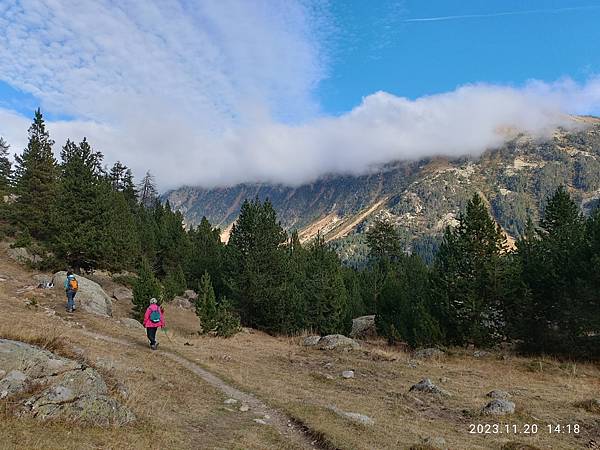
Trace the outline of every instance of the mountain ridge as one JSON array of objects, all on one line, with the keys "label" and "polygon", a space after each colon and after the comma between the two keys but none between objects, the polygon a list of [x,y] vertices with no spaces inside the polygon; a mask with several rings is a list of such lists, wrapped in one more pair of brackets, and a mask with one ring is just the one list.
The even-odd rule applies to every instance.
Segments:
[{"label": "mountain ridge", "polygon": [[184,214],[186,226],[195,226],[204,215],[213,225],[221,228],[225,239],[244,199],[257,197],[271,200],[284,227],[297,230],[303,241],[309,240],[319,233],[335,244],[344,259],[361,259],[366,253],[363,233],[375,217],[387,217],[401,229],[407,251],[425,252],[425,256],[434,251],[440,235],[446,226],[454,224],[461,209],[474,192],[478,192],[486,199],[494,217],[512,239],[522,232],[528,216],[535,220],[541,214],[546,198],[560,185],[565,185],[584,210],[588,210],[600,200],[600,119],[593,117],[576,117],[585,127],[575,130],[556,129],[550,138],[541,140],[522,134],[508,141],[501,147],[484,152],[480,157],[449,158],[437,156],[416,161],[396,161],[385,165],[378,171],[359,176],[341,175],[324,177],[312,183],[294,187],[263,183],[242,184],[227,188],[205,189],[186,186],[165,193],[162,198]]}]

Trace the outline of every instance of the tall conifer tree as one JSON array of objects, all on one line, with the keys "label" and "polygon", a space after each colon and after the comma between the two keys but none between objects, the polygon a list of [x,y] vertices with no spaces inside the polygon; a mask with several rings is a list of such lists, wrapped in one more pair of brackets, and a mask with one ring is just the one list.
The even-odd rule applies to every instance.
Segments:
[{"label": "tall conifer tree", "polygon": [[21,155],[15,155],[16,164],[14,174],[16,199],[14,210],[14,216],[18,224],[29,232],[34,238],[47,239],[52,236],[51,219],[55,204],[58,181],[58,166],[52,151],[54,141],[50,140],[40,109],[35,112],[34,120],[28,131],[29,135],[28,145]]}]

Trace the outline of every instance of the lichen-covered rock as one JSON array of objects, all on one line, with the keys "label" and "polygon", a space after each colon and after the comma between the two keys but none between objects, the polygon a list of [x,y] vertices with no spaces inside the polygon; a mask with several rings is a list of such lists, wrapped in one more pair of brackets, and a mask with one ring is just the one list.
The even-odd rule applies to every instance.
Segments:
[{"label": "lichen-covered rock", "polygon": [[[79,284],[79,288],[75,298],[76,305],[80,307],[84,311],[107,317],[112,316],[112,300],[99,284],[82,276],[76,276]],[[64,282],[66,278],[66,272],[62,271],[54,274],[53,279],[54,288],[64,292]]]},{"label": "lichen-covered rock", "polygon": [[430,378],[425,378],[418,383],[412,386],[409,390],[409,392],[414,391],[426,393],[443,396],[450,396],[449,392],[445,390],[440,388],[431,382]]},{"label": "lichen-covered rock", "polygon": [[15,410],[21,416],[26,416],[42,419],[59,419],[71,422],[80,421],[100,426],[123,425],[136,419],[132,412],[109,396],[107,386],[102,377],[95,369],[81,365],[75,361],[60,357],[50,352],[22,342],[0,339],[0,367],[7,373],[0,381],[0,398],[10,398],[20,393],[24,394],[30,386],[36,386],[35,393],[25,400],[20,400]]},{"label": "lichen-covered rock", "polygon": [[321,337],[316,335],[312,335],[314,336],[308,336],[304,338],[303,342],[303,346],[309,347],[316,346],[319,342],[321,339]]},{"label": "lichen-covered rock", "polygon": [[321,338],[318,342],[318,348],[322,350],[355,350],[360,348],[360,345],[355,340],[342,335],[337,334],[335,335],[328,335]]},{"label": "lichen-covered rock", "polygon": [[375,315],[368,315],[359,317],[352,320],[352,327],[351,331],[349,335],[352,338],[360,338],[372,336],[376,336]]},{"label": "lichen-covered rock", "polygon": [[482,410],[482,413],[488,415],[500,415],[513,414],[515,411],[515,404],[510,401],[502,399],[494,399],[487,404]]}]

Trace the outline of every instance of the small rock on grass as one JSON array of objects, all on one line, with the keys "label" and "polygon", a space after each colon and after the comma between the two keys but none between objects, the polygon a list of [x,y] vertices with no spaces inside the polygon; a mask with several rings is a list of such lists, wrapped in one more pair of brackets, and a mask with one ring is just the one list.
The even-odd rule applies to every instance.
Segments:
[{"label": "small rock on grass", "polygon": [[495,399],[506,399],[510,397],[510,395],[508,392],[501,390],[494,389],[486,394],[487,397]]},{"label": "small rock on grass", "polygon": [[363,414],[352,412],[343,411],[338,408],[334,406],[330,406],[329,409],[338,415],[345,418],[357,423],[364,425],[372,425],[376,422],[371,418]]},{"label": "small rock on grass", "polygon": [[487,404],[482,410],[482,413],[488,415],[500,415],[513,414],[515,411],[515,404],[509,401],[501,399],[494,399]]},{"label": "small rock on grass", "polygon": [[432,383],[430,379],[426,378],[418,383],[412,386],[409,390],[409,392],[414,391],[444,396],[450,396],[449,392],[436,386],[436,385]]},{"label": "small rock on grass", "polygon": [[341,373],[342,377],[346,379],[350,379],[355,377],[355,374],[353,370],[346,370]]},{"label": "small rock on grass", "polygon": [[261,419],[254,419],[254,423],[255,422],[261,425],[268,425],[268,424],[265,420]]},{"label": "small rock on grass", "polygon": [[249,406],[244,404],[245,405],[240,406],[239,411],[242,412],[246,412],[250,410]]},{"label": "small rock on grass", "polygon": [[237,400],[232,398],[229,398],[224,401],[224,404],[228,404],[228,405],[232,404],[236,404],[238,402]]},{"label": "small rock on grass", "polygon": [[423,443],[429,447],[429,448],[439,450],[444,450],[448,449],[448,447],[444,438],[439,436],[435,436],[437,437],[428,437],[424,439]]}]

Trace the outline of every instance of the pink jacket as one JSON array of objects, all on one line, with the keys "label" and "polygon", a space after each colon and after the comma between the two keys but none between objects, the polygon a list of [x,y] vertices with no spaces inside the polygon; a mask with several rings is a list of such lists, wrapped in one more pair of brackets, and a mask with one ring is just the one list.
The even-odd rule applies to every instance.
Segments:
[{"label": "pink jacket", "polygon": [[[143,324],[144,328],[154,328],[161,327],[161,328],[165,326],[164,317],[164,310],[156,304],[151,304],[147,309],[145,313]],[[150,321],[150,316],[151,312],[156,310],[160,310],[161,315],[160,322],[154,323]]]}]

